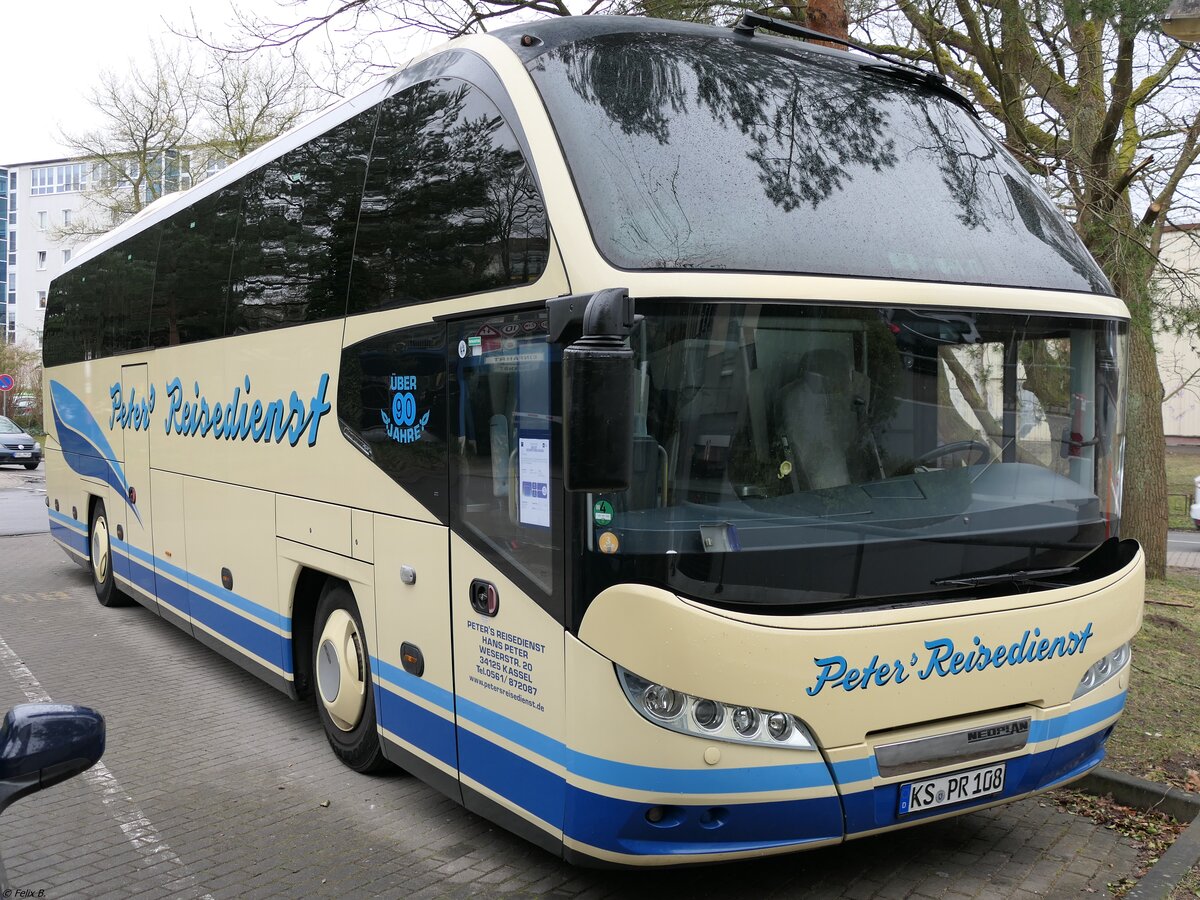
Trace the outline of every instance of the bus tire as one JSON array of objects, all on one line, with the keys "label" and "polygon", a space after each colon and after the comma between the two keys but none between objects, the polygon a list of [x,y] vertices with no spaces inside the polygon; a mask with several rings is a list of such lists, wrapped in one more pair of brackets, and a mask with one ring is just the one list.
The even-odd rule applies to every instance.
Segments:
[{"label": "bus tire", "polygon": [[318,714],[333,752],[349,767],[361,773],[368,774],[384,771],[390,765],[383,755],[377,727],[370,659],[362,622],[351,590],[346,584],[332,580],[326,583],[316,609],[312,650],[313,695]]},{"label": "bus tire", "polygon": [[104,501],[98,499],[95,504],[90,521],[88,547],[89,553],[89,566],[97,599],[102,606],[110,608],[129,605],[130,599],[116,587],[113,569],[111,541]]}]

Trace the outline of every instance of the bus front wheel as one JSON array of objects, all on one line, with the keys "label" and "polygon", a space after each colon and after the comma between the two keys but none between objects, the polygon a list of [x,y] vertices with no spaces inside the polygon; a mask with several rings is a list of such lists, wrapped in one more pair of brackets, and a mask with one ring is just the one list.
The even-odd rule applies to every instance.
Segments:
[{"label": "bus front wheel", "polygon": [[362,774],[384,771],[389,765],[383,754],[376,726],[376,717],[369,654],[361,619],[351,591],[343,582],[329,582],[324,589],[316,610],[312,669],[316,688],[313,692],[318,713],[333,752],[348,766]]},{"label": "bus front wheel", "polygon": [[89,531],[89,544],[90,566],[94,587],[99,603],[106,607],[128,606],[129,600],[115,585],[111,540],[105,506],[103,500],[97,500],[92,512]]}]

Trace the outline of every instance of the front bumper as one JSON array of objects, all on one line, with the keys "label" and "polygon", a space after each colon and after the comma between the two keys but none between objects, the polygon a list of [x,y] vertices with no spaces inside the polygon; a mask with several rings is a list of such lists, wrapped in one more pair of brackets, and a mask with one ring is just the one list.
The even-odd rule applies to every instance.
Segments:
[{"label": "front bumper", "polygon": [[36,463],[40,463],[43,453],[39,450],[16,450],[5,448],[0,448],[0,465],[9,464],[20,464],[24,465]]}]

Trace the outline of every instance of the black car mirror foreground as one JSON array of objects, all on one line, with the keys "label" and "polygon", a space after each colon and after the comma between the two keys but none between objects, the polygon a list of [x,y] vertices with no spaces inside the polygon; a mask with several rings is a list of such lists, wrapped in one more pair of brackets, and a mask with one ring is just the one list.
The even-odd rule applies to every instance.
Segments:
[{"label": "black car mirror foreground", "polygon": [[105,723],[102,714],[88,707],[66,704],[33,703],[15,706],[7,712],[0,727],[0,812],[20,798],[68,779],[89,769],[100,759],[105,747]]}]

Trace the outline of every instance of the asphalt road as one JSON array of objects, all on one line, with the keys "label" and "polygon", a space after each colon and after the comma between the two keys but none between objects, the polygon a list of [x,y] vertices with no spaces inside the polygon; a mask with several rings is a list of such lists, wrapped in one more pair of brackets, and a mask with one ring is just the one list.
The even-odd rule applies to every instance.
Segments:
[{"label": "asphalt road", "polygon": [[22,466],[0,466],[0,536],[48,532],[48,522],[45,504],[45,480],[44,467],[40,466],[34,470],[27,470]]},{"label": "asphalt road", "polygon": [[[105,610],[96,603],[89,578],[44,533],[0,538],[0,709],[29,700],[79,701],[102,710],[108,722],[108,746],[100,769],[20,801],[0,818],[0,850],[12,887],[48,897],[282,897],[643,896],[858,898],[1010,898],[1099,896],[1136,868],[1135,852],[1125,838],[1040,798],[824,850],[717,867],[633,873],[576,869],[466,811],[410,776],[366,777],[351,772],[333,757],[311,705],[292,702],[141,607]],[[37,490],[8,484],[11,476],[0,476],[0,514]]]}]

